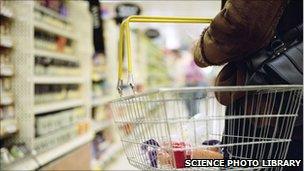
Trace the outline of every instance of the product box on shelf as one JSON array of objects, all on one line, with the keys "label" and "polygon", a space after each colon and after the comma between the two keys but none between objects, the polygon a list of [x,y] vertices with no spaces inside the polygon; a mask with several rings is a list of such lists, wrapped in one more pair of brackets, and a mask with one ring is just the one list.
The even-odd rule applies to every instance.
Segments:
[{"label": "product box on shelf", "polygon": [[35,74],[37,75],[41,75],[60,76],[75,76],[80,75],[79,63],[77,62],[73,62],[64,60],[54,59],[46,57],[36,56],[35,59]]},{"label": "product box on shelf", "polygon": [[12,78],[8,77],[2,77],[0,80],[0,95],[1,93],[0,101],[0,105],[8,105],[12,103],[13,103],[14,99],[13,100],[12,84]]},{"label": "product box on shelf", "polygon": [[36,136],[41,136],[49,133],[53,131],[58,131],[63,128],[74,124],[78,124],[81,120],[85,119],[85,110],[83,107],[79,107],[77,108],[76,108],[60,111],[53,112],[36,116]]},{"label": "product box on shelf", "polygon": [[100,106],[94,107],[92,110],[92,118],[96,121],[101,121],[107,119],[108,117],[105,111],[105,107],[102,105]]},{"label": "product box on shelf", "polygon": [[9,105],[7,106],[1,106],[0,109],[0,120],[4,120],[6,119],[13,118],[15,117],[14,108],[13,106]]},{"label": "product box on shelf", "polygon": [[7,46],[7,47],[11,47],[13,44],[12,40],[11,27],[11,22],[2,20],[0,21],[4,21],[0,23],[0,43]]},{"label": "product box on shelf", "polygon": [[[56,7],[53,0],[24,1],[4,1],[0,0],[0,16],[3,11],[2,4],[10,4],[14,12],[14,18],[2,20],[6,17],[1,16],[0,39],[0,55],[1,61],[0,84],[1,104],[0,108],[1,126],[8,125],[6,120],[11,118],[16,120],[10,123],[17,123],[17,134],[1,140],[5,143],[13,141],[24,142],[39,154],[56,148],[65,143],[69,144],[70,140],[74,139],[78,137],[83,141],[91,136],[88,132],[90,119],[87,112],[91,103],[86,101],[90,90],[91,83],[82,80],[83,76],[90,78],[89,72],[85,73],[81,72],[85,62],[83,61],[89,61],[93,50],[92,46],[87,43],[92,31],[89,19],[91,15],[87,9],[82,5],[87,5],[87,2],[59,1],[61,5]],[[2,69],[8,66],[12,66],[13,75],[5,72],[6,76],[2,77]],[[85,23],[85,28],[73,27],[79,25],[79,15],[83,19],[80,23]],[[77,53],[75,47],[82,49],[81,53]],[[1,128],[1,137],[3,132],[9,130]],[[12,21],[10,29],[8,23],[2,23]],[[73,10],[68,16],[67,10]],[[24,17],[30,22],[24,22]],[[77,146],[81,146],[77,139]],[[52,154],[47,154],[47,155],[55,158]],[[69,153],[66,150],[62,155]],[[86,134],[80,137],[79,134]],[[45,162],[49,162],[47,158]]]},{"label": "product box on shelf", "polygon": [[50,85],[40,84],[36,84],[35,87],[35,98],[34,96],[35,104],[37,104],[46,103],[60,101],[60,100],[75,99],[81,97],[81,94],[79,85],[69,84],[54,84]]},{"label": "product box on shelf", "polygon": [[5,168],[9,165],[19,161],[26,158],[29,155],[31,155],[31,151],[25,143],[14,143],[2,148],[1,146],[0,151],[0,169],[3,170],[8,170]]},{"label": "product box on shelf", "polygon": [[72,42],[73,41],[63,36],[61,36],[54,34],[48,33],[44,31],[38,30],[36,28],[34,35],[35,33],[34,46],[36,47],[34,48],[47,50],[53,52],[58,52],[66,54],[73,54]]},{"label": "product box on shelf", "polygon": [[35,149],[38,153],[41,152],[45,151],[53,147],[57,146],[70,140],[73,138],[75,138],[77,134],[76,130],[74,126],[70,126],[72,127],[68,127],[61,129],[60,130],[60,131],[53,132],[45,136],[39,137],[35,139],[35,143],[34,147]]},{"label": "product box on shelf", "polygon": [[1,120],[0,129],[0,138],[3,137],[4,137],[10,134],[14,133],[18,130],[17,125],[17,121],[13,118],[9,119]]}]

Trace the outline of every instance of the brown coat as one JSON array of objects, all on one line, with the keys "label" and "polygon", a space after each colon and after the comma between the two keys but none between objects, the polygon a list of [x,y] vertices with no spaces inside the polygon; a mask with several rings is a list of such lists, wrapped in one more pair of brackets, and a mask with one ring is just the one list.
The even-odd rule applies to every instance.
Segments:
[{"label": "brown coat", "polygon": [[[244,85],[245,81],[245,71],[244,64],[242,64],[242,59],[268,44],[274,35],[277,25],[284,10],[285,4],[285,0],[227,0],[227,1],[220,13],[216,16],[208,28],[204,30],[200,41],[201,55],[202,59],[195,61],[198,66],[221,65],[228,63],[220,72],[216,79],[216,86],[223,86]],[[226,105],[230,104],[230,98],[231,94],[223,94],[218,95],[218,99],[222,104]],[[243,95],[235,95],[240,97]]]}]

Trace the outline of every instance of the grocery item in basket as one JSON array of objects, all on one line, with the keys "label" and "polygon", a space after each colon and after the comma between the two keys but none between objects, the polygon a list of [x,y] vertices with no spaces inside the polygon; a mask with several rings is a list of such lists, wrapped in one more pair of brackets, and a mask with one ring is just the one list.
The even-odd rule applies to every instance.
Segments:
[{"label": "grocery item in basket", "polygon": [[185,159],[190,159],[191,157],[191,151],[186,149],[191,145],[181,141],[173,141],[172,143],[168,142],[165,142],[162,146],[162,148],[157,151],[158,159],[159,164],[165,166],[163,165],[168,165],[177,168],[184,168]]},{"label": "grocery item in basket", "polygon": [[160,147],[157,141],[153,139],[150,139],[146,141],[141,145],[141,150],[143,150],[145,152],[146,156],[149,160],[150,162],[150,166],[157,168],[157,148]]},{"label": "grocery item in basket", "polygon": [[221,154],[222,149],[218,147],[215,146],[221,144],[221,142],[217,140],[207,140],[202,143],[202,145],[205,145],[214,146],[216,147],[199,148],[192,150],[192,158],[195,159],[223,159],[224,157],[222,153]]},{"label": "grocery item in basket", "polygon": [[202,148],[199,148],[192,150],[192,158],[195,159],[223,159],[224,157],[222,153],[211,150],[206,149]]},{"label": "grocery item in basket", "polygon": [[[169,166],[175,168],[184,168],[184,163],[186,159],[223,159],[223,155],[221,152],[221,148],[216,147],[200,148],[196,148],[192,150],[187,150],[187,147],[192,147],[188,144],[184,142],[179,141],[175,141],[171,143],[171,146],[169,142],[162,144],[161,149],[160,147],[157,151],[157,157],[159,165],[164,166]],[[201,144],[206,145],[216,145],[221,143],[220,141],[216,140],[207,140],[209,141],[205,141]],[[174,163],[175,160],[175,165]]]},{"label": "grocery item in basket", "polygon": [[[207,140],[203,142],[202,145],[210,145],[208,146],[212,145],[211,146],[215,145],[219,145],[222,143],[220,141],[216,140]],[[223,150],[221,148],[217,147],[207,147],[207,150],[209,150],[217,152],[221,152]]]},{"label": "grocery item in basket", "polygon": [[170,159],[172,159],[169,153],[165,150],[160,148],[160,149],[157,150],[157,156],[159,165],[166,166],[171,166],[172,164],[172,160]]}]

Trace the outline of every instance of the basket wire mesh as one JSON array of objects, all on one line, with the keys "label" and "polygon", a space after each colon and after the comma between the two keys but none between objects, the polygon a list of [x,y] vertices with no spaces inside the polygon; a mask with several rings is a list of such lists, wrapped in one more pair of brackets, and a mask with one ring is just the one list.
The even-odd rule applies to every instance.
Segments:
[{"label": "basket wire mesh", "polygon": [[[184,168],[184,159],[256,159],[260,160],[265,159],[285,159],[286,157],[294,126],[296,122],[298,114],[302,113],[301,107],[303,103],[302,96],[302,86],[280,85],[282,86],[253,86],[231,87],[205,87],[170,89],[161,89],[136,95],[127,96],[111,102],[111,105],[115,124],[118,128],[125,153],[131,165],[141,169],[166,169],[170,170],[175,169],[199,169],[197,168]],[[253,167],[242,168],[240,167],[231,167],[229,168],[198,168],[206,170],[252,170]],[[255,167],[254,170],[280,170],[283,169],[279,167],[269,168]],[[223,106],[220,102],[225,103]]]}]

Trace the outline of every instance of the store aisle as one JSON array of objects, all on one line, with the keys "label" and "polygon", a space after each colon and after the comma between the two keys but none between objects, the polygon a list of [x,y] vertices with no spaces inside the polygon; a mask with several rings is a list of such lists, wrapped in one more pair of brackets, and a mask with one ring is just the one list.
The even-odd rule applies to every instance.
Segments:
[{"label": "store aisle", "polygon": [[107,170],[123,170],[121,169],[126,170],[140,170],[136,168],[129,164],[129,163],[124,153],[122,153],[120,154],[119,155],[114,162],[112,162],[109,166],[104,169]]}]

